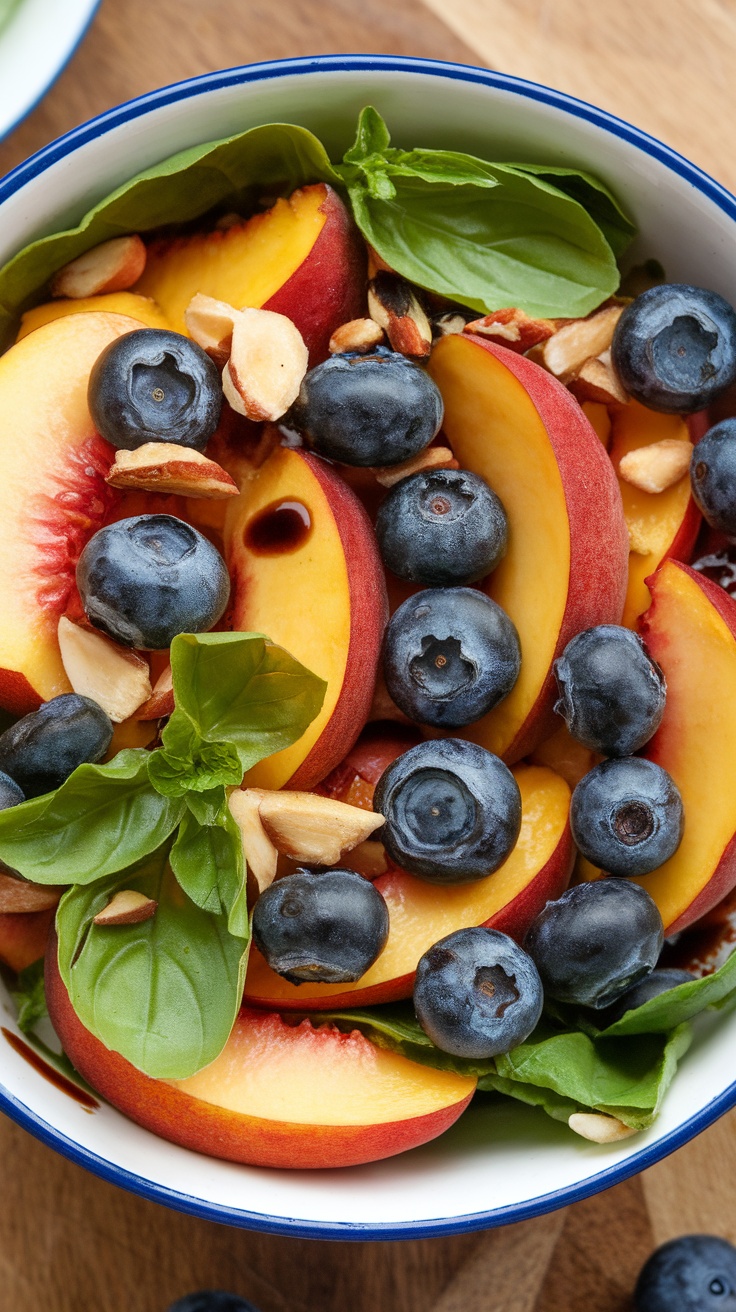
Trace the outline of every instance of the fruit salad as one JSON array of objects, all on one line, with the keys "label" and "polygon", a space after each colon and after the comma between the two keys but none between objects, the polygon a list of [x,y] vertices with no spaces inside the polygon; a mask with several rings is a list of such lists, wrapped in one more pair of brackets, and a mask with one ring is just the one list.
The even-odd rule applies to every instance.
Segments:
[{"label": "fruit salad", "polygon": [[456,152],[394,147],[378,111],[367,107],[340,163],[303,128],[271,124],[169,159],[104,199],[75,229],[39,239],[0,270],[1,559],[0,708],[0,957],[27,1041],[140,1125],[182,1146],[240,1163],[293,1169],[358,1165],[416,1147],[447,1131],[473,1100],[517,1099],[595,1143],[614,1143],[651,1126],[701,1013],[736,999],[736,653],[736,310],[714,291],[670,282],[654,259],[620,275],[635,225],[602,181],[574,167],[490,162]]}]

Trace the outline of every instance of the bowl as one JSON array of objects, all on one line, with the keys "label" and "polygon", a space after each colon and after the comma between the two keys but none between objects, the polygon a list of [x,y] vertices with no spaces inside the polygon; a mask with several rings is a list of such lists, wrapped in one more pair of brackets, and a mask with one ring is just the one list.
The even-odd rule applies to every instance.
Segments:
[{"label": "bowl", "polygon": [[4,138],[40,101],[60,74],[83,38],[99,6],[99,0],[22,0],[0,27],[0,139]]},{"label": "bowl", "polygon": [[[268,121],[296,121],[316,131],[336,155],[349,145],[359,108],[373,102],[386,118],[398,144],[461,148],[492,158],[545,160],[582,166],[600,175],[625,201],[641,229],[630,260],[656,255],[671,278],[712,287],[736,302],[736,268],[732,255],[736,226],[736,199],[700,170],[656,140],[600,110],[539,85],[477,68],[425,60],[371,56],[333,56],[280,61],[213,73],[153,92],[112,110],[46,147],[0,182],[0,258],[2,262],[32,239],[72,223],[96,200],[136,173],[178,150]],[[293,1172],[247,1168],[197,1155],[157,1138],[104,1104],[93,1112],[43,1076],[6,1037],[17,1034],[6,997],[5,1037],[0,1038],[0,1107],[23,1126],[69,1158],[122,1187],[201,1217],[264,1231],[329,1239],[410,1238],[476,1230],[522,1220],[584,1198],[644,1169],[692,1138],[736,1103],[732,1056],[736,1042],[736,1015],[708,1018],[701,1026],[652,1129],[607,1148],[576,1138],[541,1112],[509,1104],[474,1105],[441,1139],[393,1159],[343,1171]]]}]

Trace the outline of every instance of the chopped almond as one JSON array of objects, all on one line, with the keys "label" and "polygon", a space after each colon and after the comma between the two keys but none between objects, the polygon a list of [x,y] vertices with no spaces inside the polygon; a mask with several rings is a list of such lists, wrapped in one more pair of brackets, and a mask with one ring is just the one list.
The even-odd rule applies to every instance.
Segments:
[{"label": "chopped almond", "polygon": [[279,852],[295,860],[329,866],[337,863],[343,855],[365,840],[384,823],[384,816],[312,793],[292,791],[264,791],[259,802],[259,813],[267,834]]},{"label": "chopped almond", "polygon": [[118,926],[129,925],[143,922],[153,917],[157,909],[158,902],[135,890],[119,890],[113,896],[107,906],[94,917],[93,923],[100,926]]},{"label": "chopped almond", "polygon": [[118,449],[106,482],[111,486],[133,490],[158,492],[195,498],[222,499],[238,494],[238,487],[233,479],[221,466],[198,451],[174,443],[150,442],[132,450]]},{"label": "chopped almond", "polygon": [[352,320],[338,327],[330,338],[329,347],[330,353],[335,354],[350,352],[367,352],[384,341],[384,331],[372,318],[364,318]]},{"label": "chopped almond", "polygon": [[359,843],[349,854],[349,867],[370,880],[377,878],[388,871],[388,863],[385,848],[381,842],[369,839]]},{"label": "chopped almond", "polygon": [[230,354],[234,323],[238,312],[232,305],[201,293],[197,293],[190,302],[184,314],[184,322],[190,337],[211,356],[220,369],[226,364]]},{"label": "chopped almond", "polygon": [[627,1126],[617,1118],[609,1115],[598,1113],[573,1113],[568,1120],[569,1128],[582,1137],[597,1144],[607,1144],[625,1140],[638,1132],[634,1129]]},{"label": "chopped almond", "polygon": [[101,294],[127,290],[135,284],[142,275],[146,265],[146,246],[137,234],[109,240],[95,247],[60,269],[51,281],[51,295],[56,298],[81,299]]},{"label": "chopped almond", "polygon": [[581,402],[597,402],[607,405],[616,403],[625,404],[629,399],[618,378],[611,363],[610,350],[603,352],[599,357],[586,360],[568,382],[569,388]]},{"label": "chopped almond", "polygon": [[548,371],[565,383],[588,361],[598,357],[610,348],[615,327],[624,307],[620,305],[608,305],[587,318],[572,320],[559,329],[538,348],[538,359]]},{"label": "chopped almond", "polygon": [[149,698],[139,709],[136,716],[136,720],[145,721],[163,718],[172,714],[174,709],[173,679],[171,667],[167,666],[162,672],[155,684]]},{"label": "chopped almond", "polygon": [[0,871],[0,914],[29,913],[52,909],[58,904],[62,891],[59,887],[54,887],[39,885]]},{"label": "chopped almond", "polygon": [[468,320],[467,316],[459,311],[446,311],[434,316],[431,321],[433,332],[433,341],[436,341],[447,335],[459,335],[464,331]]},{"label": "chopped almond", "polygon": [[686,440],[674,438],[667,438],[627,453],[622,458],[619,465],[619,476],[626,482],[642,491],[656,494],[662,492],[682,479],[689,469],[693,448],[692,444]]},{"label": "chopped almond", "polygon": [[223,372],[223,391],[233,409],[254,421],[276,421],[283,416],[296,399],[308,366],[308,350],[297,328],[286,316],[262,309],[247,308],[239,312],[233,329],[230,359]]},{"label": "chopped almond", "polygon": [[96,701],[114,722],[120,723],[132,715],[152,696],[148,662],[135,651],[120,646],[99,631],[76,624],[63,615],[58,622],[58,639],[62,662],[73,691]]},{"label": "chopped almond", "polygon": [[368,284],[368,307],[370,316],[387,334],[392,349],[413,358],[424,358],[430,354],[432,342],[432,328],[427,315],[411,285],[397,274],[387,271],[379,271]]},{"label": "chopped almond", "polygon": [[244,858],[247,869],[255,879],[259,892],[263,892],[273,881],[277,872],[278,852],[265,830],[259,811],[259,806],[265,790],[251,789],[243,790],[235,789],[229,797],[229,808],[240,831]]},{"label": "chopped almond", "polygon": [[417,455],[395,466],[381,467],[374,468],[373,472],[378,482],[383,486],[389,488],[414,473],[438,469],[458,469],[459,465],[449,448],[430,446]]},{"label": "chopped almond", "polygon": [[519,308],[506,308],[467,323],[463,331],[490,339],[516,352],[523,353],[545,341],[558,331],[559,326],[555,320],[532,318]]}]

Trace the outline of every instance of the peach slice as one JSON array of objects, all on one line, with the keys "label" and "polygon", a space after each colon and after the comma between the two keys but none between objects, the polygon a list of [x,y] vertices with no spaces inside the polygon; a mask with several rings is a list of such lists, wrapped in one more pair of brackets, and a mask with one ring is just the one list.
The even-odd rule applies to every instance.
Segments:
[{"label": "peach slice", "polygon": [[663,866],[639,880],[658,904],[668,936],[684,929],[715,906],[736,884],[736,604],[721,588],[683,564],[668,559],[647,582],[653,601],[640,626],[651,655],[662,665],[668,685],[664,719],[644,754],[669,771],[682,794],[685,818],[684,836],[677,852]]},{"label": "peach slice", "polygon": [[0,914],[0,960],[14,971],[19,972],[43,957],[55,919],[55,907],[44,910],[29,912]]},{"label": "peach slice", "polygon": [[555,378],[530,360],[487,341],[464,335],[449,335],[434,348],[429,370],[444,396],[445,408],[444,434],[461,466],[481,475],[500,496],[509,518],[510,536],[508,554],[483,586],[511,617],[520,635],[522,659],[520,678],[509,696],[463,734],[512,763],[532,751],[555,728],[553,662],[573,635],[592,625],[620,622],[626,588],[628,544],[620,494],[607,452],[575,399]]},{"label": "peach slice", "polygon": [[428,884],[401,870],[393,870],[373,881],[386,900],[390,919],[389,941],[380,957],[362,978],[353,985],[306,984],[295,986],[271,971],[255,948],[251,952],[246,983],[246,999],[250,1005],[287,1010],[314,1010],[335,1007],[355,1007],[406,998],[411,994],[415,969],[421,955],[438,940],[457,929],[473,925],[488,925],[520,939],[546,901],[558,897],[567,885],[572,865],[572,847],[568,823],[570,789],[563,779],[544,767],[520,766],[514,771],[522,796],[522,827],[517,846],[497,872],[475,883],[446,887]]},{"label": "peach slice", "polygon": [[125,315],[138,321],[136,327],[169,328],[169,323],[158,305],[150,298],[128,292],[118,292],[77,299],[53,300],[30,309],[22,317],[17,339],[20,341],[38,328],[63,317],[87,313],[111,313]]},{"label": "peach slice", "polygon": [[343,1033],[333,1026],[287,1025],[278,1015],[242,1010],[222,1054],[199,1074],[180,1081],[155,1080],[143,1074],[87,1031],[74,1013],[57,968],[55,946],[47,953],[46,986],[50,1016],[68,1057],[93,1088],[126,1115],[165,1139],[214,1157],[252,1165],[293,1169],[313,1169],[351,1166],[388,1157],[434,1139],[456,1121],[467,1106],[475,1090],[476,1079],[423,1066],[395,1053],[377,1048],[359,1032]]},{"label": "peach slice", "polygon": [[233,583],[230,623],[235,630],[263,632],[328,683],[322,710],[297,743],[258,764],[245,778],[248,785],[272,790],[285,786],[308,790],[333,769],[358,736],[370,709],[386,615],[384,575],[372,529],[361,504],[331,465],[304,451],[278,447],[229,507],[226,525],[226,553]]},{"label": "peach slice", "polygon": [[[630,537],[629,575],[623,623],[629,627],[635,627],[637,620],[648,608],[651,598],[645,581],[665,559],[689,560],[702,519],[691,494],[687,472],[678,482],[658,494],[646,492],[619,478],[625,516]],[[630,452],[666,439],[689,440],[688,424],[682,417],[652,412],[633,400],[612,412],[611,460],[617,472],[622,458]]]},{"label": "peach slice", "polygon": [[288,199],[279,199],[270,210],[222,230],[154,240],[149,244],[146,269],[135,290],[156,300],[176,331],[186,333],[184,313],[197,292],[237,307],[267,308],[293,320],[309,348],[312,365],[327,357],[330,335],[340,326],[364,312],[366,259],[364,246],[342,201],[332,188],[321,182],[294,192]]}]

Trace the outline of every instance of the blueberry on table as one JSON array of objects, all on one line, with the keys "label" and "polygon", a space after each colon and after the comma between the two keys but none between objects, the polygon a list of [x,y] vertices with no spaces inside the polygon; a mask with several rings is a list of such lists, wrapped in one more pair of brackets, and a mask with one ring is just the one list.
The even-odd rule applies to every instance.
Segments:
[{"label": "blueberry on table", "polygon": [[642,1006],[647,1002],[677,987],[683,983],[692,983],[695,977],[686,970],[671,967],[669,968],[657,968],[626,992],[599,1017],[599,1024],[606,1026],[613,1024],[628,1012]]},{"label": "blueberry on table", "polygon": [[634,1312],[736,1312],[736,1248],[726,1240],[712,1235],[687,1235],[668,1242],[656,1249],[641,1271],[634,1295]]},{"label": "blueberry on table", "polygon": [[457,884],[483,878],[497,869],[515,847],[521,824],[521,800],[518,786],[507,766],[497,757],[475,743],[449,738],[420,743],[392,761],[379,780],[374,795],[374,809],[385,816],[385,823],[378,835],[396,864],[427,881],[440,884]]},{"label": "blueberry on table", "polygon": [[559,899],[547,903],[528,930],[523,946],[538,967],[546,995],[560,1002],[601,1009],[614,1002],[654,970],[663,944],[663,925],[660,913],[652,898],[640,885],[617,879],[602,879],[569,888]]},{"label": "blueberry on table", "polygon": [[250,1301],[235,1294],[219,1290],[201,1290],[186,1295],[171,1304],[165,1312],[258,1312],[257,1308]]},{"label": "blueberry on table", "polygon": [[171,515],[142,515],[114,522],[95,533],[84,548],[77,566],[77,583],[84,609],[91,623],[124,646],[147,650],[166,649],[178,633],[209,631],[221,616],[229,600],[230,578],[223,558],[205,536],[183,521]]},{"label": "blueberry on table", "polygon": [[474,582],[494,570],[507,550],[508,521],[501,501],[482,478],[466,470],[436,470],[416,473],[402,480],[393,487],[379,507],[375,529],[383,562],[398,578],[437,587]]},{"label": "blueberry on table", "polygon": [[25,800],[25,795],[15,780],[7,774],[0,771],[0,810],[8,809],[20,803]]},{"label": "blueberry on table", "polygon": [[559,695],[555,709],[564,719],[571,736],[590,750],[606,756],[628,756],[638,751],[652,736],[660,724],[665,709],[666,685],[662,669],[648,654],[640,637],[631,630],[616,625],[601,625],[584,631],[573,637],[554,666]]},{"label": "blueberry on table", "polygon": [[418,963],[413,996],[416,1015],[424,1031],[438,1048],[457,1057],[485,1060],[509,1051],[526,1040],[539,1022],[543,1005],[543,990],[538,970],[529,956],[507,935],[486,927],[472,927],[453,932],[426,951]]},{"label": "blueberry on table", "polygon": [[644,875],[664,864],[679,847],[684,829],[684,815],[680,793],[669,773],[660,766],[643,758],[627,757],[604,761],[583,777],[574,789],[571,804],[570,822],[574,841],[582,855],[595,865],[618,877],[635,877]]},{"label": "blueberry on table", "polygon": [[93,421],[100,434],[115,447],[132,450],[145,443],[158,441],[177,444],[202,451],[218,426],[223,398],[222,385],[218,369],[202,348],[185,336],[168,330],[145,328],[120,336],[104,350],[91,371],[88,392],[88,402]]},{"label": "blueberry on table", "polygon": [[389,932],[388,911],[384,899],[372,883],[356,872],[348,869],[329,869],[322,871],[301,869],[266,888],[257,900],[253,916],[253,940],[272,970],[296,985],[305,982],[341,983],[359,980],[383,951]]},{"label": "blueberry on table", "polygon": [[[36,797],[52,791],[59,787],[80,764],[99,762],[108,750],[113,734],[113,723],[99,705],[91,699],[75,694],[63,694],[45,703],[37,710],[26,715],[0,735],[0,782],[4,796],[12,796],[9,784],[14,780],[19,795],[5,805],[13,805],[27,797]],[[3,776],[10,776],[6,784]]]},{"label": "blueberry on table", "polygon": [[443,404],[439,389],[425,371],[402,355],[378,346],[370,355],[353,353],[337,354],[308,372],[303,381],[299,397],[289,413],[288,423],[304,434],[317,454],[348,465],[367,467],[399,464],[422,451],[436,436],[443,420]]},{"label": "blueberry on table", "polygon": [[690,468],[693,497],[707,522],[711,527],[730,538],[736,538],[736,418],[728,418],[710,428],[693,449]]},{"label": "blueberry on table", "polygon": [[384,638],[384,673],[389,694],[397,705],[411,720],[443,728],[461,727],[473,723],[499,703],[513,689],[519,675],[521,656],[518,635],[513,622],[497,603],[475,588],[427,589],[407,599],[392,616]]},{"label": "blueberry on table", "polygon": [[716,292],[684,284],[663,284],[646,290],[625,308],[616,326],[611,349],[612,364],[625,390],[635,399],[651,409],[668,413],[688,413],[705,408],[736,381],[736,310]]}]

